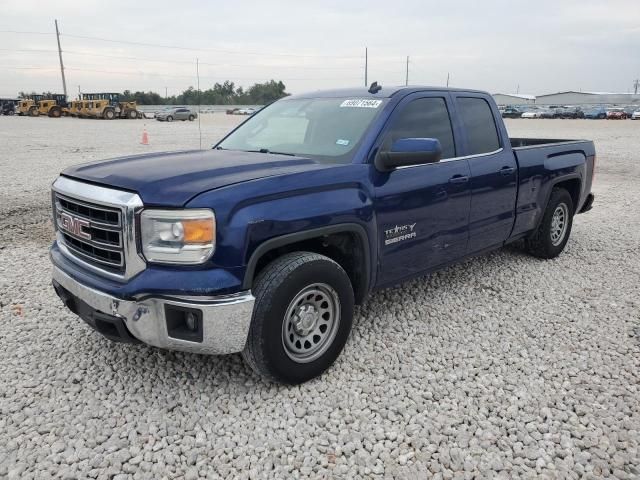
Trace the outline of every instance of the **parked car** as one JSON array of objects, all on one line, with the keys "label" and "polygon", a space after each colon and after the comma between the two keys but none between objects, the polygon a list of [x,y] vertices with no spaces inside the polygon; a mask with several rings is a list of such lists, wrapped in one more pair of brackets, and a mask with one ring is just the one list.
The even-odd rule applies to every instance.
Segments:
[{"label": "parked car", "polygon": [[540,119],[541,118],[552,119],[556,119],[561,118],[563,107],[553,107],[551,108],[547,108],[542,111]]},{"label": "parked car", "polygon": [[559,117],[563,119],[575,119],[584,118],[584,113],[580,107],[566,107],[559,110]]},{"label": "parked car", "polygon": [[542,113],[545,111],[541,109],[531,109],[521,114],[521,118],[529,119],[538,118],[542,118]]},{"label": "parked car", "polygon": [[0,115],[12,116],[16,114],[16,104],[19,103],[15,100],[9,99],[8,100],[4,100],[0,101]]},{"label": "parked car", "polygon": [[237,108],[229,109],[225,112],[228,114],[237,115],[252,115],[258,111],[258,109],[250,107],[246,108],[241,108]]},{"label": "parked car", "polygon": [[204,354],[241,353],[249,365],[266,378],[295,385],[319,375],[335,361],[349,338],[355,305],[362,303],[369,293],[520,240],[531,255],[548,260],[561,254],[569,239],[574,215],[591,209],[595,151],[593,141],[510,138],[491,95],[480,91],[422,87],[337,90],[286,97],[268,106],[227,135],[210,150],[147,154],[68,167],[52,185],[53,213],[56,239],[50,250],[54,289],[67,307],[108,339]]},{"label": "parked car", "polygon": [[634,111],[631,117],[632,120],[640,120],[640,109]]},{"label": "parked car", "polygon": [[605,108],[603,107],[594,107],[584,112],[584,118],[589,119],[605,119],[607,116],[607,112]]},{"label": "parked car", "polygon": [[501,116],[504,118],[521,118],[523,112],[520,110],[516,108],[511,107],[507,107],[502,111]]},{"label": "parked car", "polygon": [[186,121],[186,120],[193,121],[197,116],[197,112],[191,110],[185,107],[175,107],[166,109],[156,114],[155,118],[160,121],[164,121],[171,122],[175,120],[179,120]]},{"label": "parked car", "polygon": [[628,118],[628,115],[624,108],[612,108],[607,110],[606,115],[606,119],[611,120],[623,120]]}]

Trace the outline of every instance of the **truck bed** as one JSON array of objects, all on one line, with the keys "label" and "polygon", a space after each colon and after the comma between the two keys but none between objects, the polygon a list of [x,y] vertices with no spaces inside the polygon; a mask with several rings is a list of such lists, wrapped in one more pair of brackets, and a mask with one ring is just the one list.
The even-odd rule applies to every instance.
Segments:
[{"label": "truck bed", "polygon": [[587,195],[591,192],[591,187],[595,158],[595,148],[592,141],[580,140],[525,138],[511,138],[510,142],[519,168],[519,184],[517,200],[517,217],[514,229],[514,234],[530,231],[535,228],[543,213],[546,201],[551,192],[552,179],[558,175],[574,178],[575,186],[574,208],[579,212],[587,199]]}]

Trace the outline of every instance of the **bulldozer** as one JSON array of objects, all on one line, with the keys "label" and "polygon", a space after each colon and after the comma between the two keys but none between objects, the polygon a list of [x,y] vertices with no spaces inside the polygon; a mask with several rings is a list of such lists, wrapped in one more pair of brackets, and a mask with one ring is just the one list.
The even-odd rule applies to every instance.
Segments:
[{"label": "bulldozer", "polygon": [[124,118],[135,119],[141,117],[137,109],[137,105],[135,101],[129,102],[119,102],[119,93],[89,93],[83,95],[83,100],[91,100],[91,105],[88,111],[88,116],[94,118],[107,119]]},{"label": "bulldozer", "polygon": [[18,115],[23,116],[29,115],[30,116],[39,116],[38,106],[38,102],[43,99],[43,95],[34,94],[20,98],[17,107],[16,111]]}]

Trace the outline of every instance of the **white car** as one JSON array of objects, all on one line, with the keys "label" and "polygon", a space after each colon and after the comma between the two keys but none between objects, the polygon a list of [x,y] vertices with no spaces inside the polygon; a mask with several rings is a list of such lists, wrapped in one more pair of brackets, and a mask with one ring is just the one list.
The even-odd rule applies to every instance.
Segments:
[{"label": "white car", "polygon": [[640,120],[640,109],[635,111],[634,111],[631,116],[631,119],[634,120]]},{"label": "white car", "polygon": [[529,110],[531,111],[524,112],[521,116],[521,118],[541,118],[541,116],[542,112],[539,110]]}]

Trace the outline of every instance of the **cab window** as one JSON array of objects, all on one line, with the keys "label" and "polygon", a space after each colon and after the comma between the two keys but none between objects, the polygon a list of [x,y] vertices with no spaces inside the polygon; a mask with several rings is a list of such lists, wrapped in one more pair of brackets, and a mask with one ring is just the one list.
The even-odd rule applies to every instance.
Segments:
[{"label": "cab window", "polygon": [[434,138],[439,140],[442,148],[442,159],[452,158],[456,156],[455,143],[450,118],[445,99],[441,97],[429,97],[416,99],[405,105],[401,112],[394,116],[390,127],[386,134],[382,147],[382,151],[388,151],[396,140],[404,138]]}]

